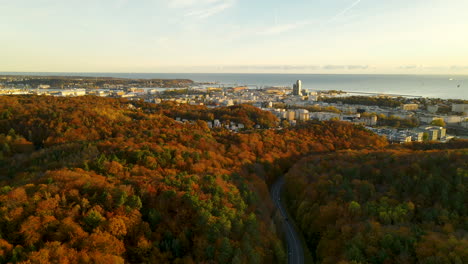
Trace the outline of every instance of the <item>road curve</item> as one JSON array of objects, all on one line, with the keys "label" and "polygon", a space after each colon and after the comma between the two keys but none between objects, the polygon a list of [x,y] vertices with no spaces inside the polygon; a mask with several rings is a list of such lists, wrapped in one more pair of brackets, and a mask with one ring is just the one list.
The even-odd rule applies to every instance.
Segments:
[{"label": "road curve", "polygon": [[280,213],[282,220],[281,219],[283,229],[286,239],[287,244],[287,248],[288,264],[304,264],[304,252],[299,236],[291,222],[292,220],[289,216],[285,208],[282,204],[280,199],[282,188],[284,184],[284,176],[282,176],[271,186],[271,197],[273,202]]}]

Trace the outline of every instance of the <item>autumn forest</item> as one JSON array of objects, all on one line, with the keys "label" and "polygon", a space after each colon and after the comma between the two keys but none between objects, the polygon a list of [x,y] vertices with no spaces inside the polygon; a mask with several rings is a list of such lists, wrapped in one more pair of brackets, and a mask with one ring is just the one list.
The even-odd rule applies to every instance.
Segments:
[{"label": "autumn forest", "polygon": [[[454,140],[445,144],[432,142],[404,145],[389,145],[385,139],[370,132],[363,127],[337,121],[321,122],[309,121],[286,128],[277,128],[279,121],[270,113],[248,105],[214,108],[177,104],[169,102],[158,104],[101,97],[0,96],[0,263],[287,263],[287,251],[269,192],[270,185],[285,174],[285,202],[315,263],[468,263],[468,196],[468,141]],[[220,128],[209,128],[206,122],[214,119],[245,124],[245,130],[236,133]],[[192,121],[183,123],[176,121],[176,116]]]}]

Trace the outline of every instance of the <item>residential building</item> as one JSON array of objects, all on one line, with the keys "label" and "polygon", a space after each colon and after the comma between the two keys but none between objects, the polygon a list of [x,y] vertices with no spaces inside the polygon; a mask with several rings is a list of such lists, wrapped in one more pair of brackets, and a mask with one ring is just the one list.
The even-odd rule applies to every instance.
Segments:
[{"label": "residential building", "polygon": [[438,138],[438,130],[431,129],[427,129],[426,132],[428,135],[428,140],[437,140]]},{"label": "residential building", "polygon": [[64,90],[59,92],[59,95],[62,96],[82,96],[86,95],[86,90],[84,89],[74,89],[72,90]]},{"label": "residential building", "polygon": [[468,112],[468,104],[452,104],[452,112],[457,112],[464,113]]},{"label": "residential building", "polygon": [[340,114],[327,112],[311,112],[313,113],[309,113],[311,119],[315,119],[320,121],[324,121],[334,119],[338,119],[340,118]]},{"label": "residential building", "polygon": [[432,121],[437,120],[442,120],[444,119],[438,116],[430,115],[425,115],[423,116],[419,116],[419,121],[424,124],[430,124]]},{"label": "residential building", "polygon": [[428,105],[427,107],[427,111],[434,114],[437,112],[439,107],[437,106],[439,105]]},{"label": "residential building", "polygon": [[453,115],[451,116],[444,116],[443,118],[445,123],[448,124],[454,124],[459,123],[465,120],[465,117],[461,116],[457,116]]},{"label": "residential building", "polygon": [[419,107],[419,105],[417,104],[404,104],[400,107],[404,110],[409,111],[413,111],[418,109]]},{"label": "residential building", "polygon": [[362,123],[363,121],[366,126],[373,126],[377,125],[377,121],[378,119],[376,115],[372,115],[372,116],[365,117],[361,117],[360,120]]},{"label": "residential building", "polygon": [[423,134],[425,133],[421,132],[414,131],[410,132],[410,133],[412,141],[421,142],[423,141]]},{"label": "residential building", "polygon": [[429,140],[434,140],[441,139],[446,137],[446,129],[442,127],[432,126],[423,126],[422,128],[421,126],[419,131],[420,131],[429,135]]},{"label": "residential building", "polygon": [[309,111],[304,109],[297,109],[295,112],[296,119],[302,121],[310,120]]},{"label": "residential building", "polygon": [[286,115],[286,119],[289,121],[295,120],[295,111],[291,110],[289,111],[288,111]]}]

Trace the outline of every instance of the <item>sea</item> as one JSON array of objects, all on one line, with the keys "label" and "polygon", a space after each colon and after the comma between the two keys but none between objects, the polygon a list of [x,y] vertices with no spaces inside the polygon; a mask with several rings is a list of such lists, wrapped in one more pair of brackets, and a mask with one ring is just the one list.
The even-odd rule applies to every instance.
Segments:
[{"label": "sea", "polygon": [[0,75],[27,75],[50,76],[68,76],[101,77],[133,78],[144,79],[190,79],[196,82],[206,82],[215,83],[220,86],[242,86],[246,85],[255,88],[259,88],[275,86],[284,87],[291,87],[297,80],[301,80],[303,88],[310,91],[327,90],[339,90],[348,92],[389,94],[415,96],[419,96],[431,98],[454,99],[461,99],[468,100],[468,75],[429,75],[363,74],[260,74],[254,73],[248,74],[242,73],[91,73],[69,72],[0,72]]}]

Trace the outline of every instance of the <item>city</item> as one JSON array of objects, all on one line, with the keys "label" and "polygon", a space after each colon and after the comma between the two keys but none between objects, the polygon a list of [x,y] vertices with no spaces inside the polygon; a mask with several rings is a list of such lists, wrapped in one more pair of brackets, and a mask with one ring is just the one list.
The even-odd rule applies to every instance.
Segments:
[{"label": "city", "polygon": [[[188,80],[118,80],[108,79],[96,80],[91,79],[61,78],[68,80],[67,87],[55,87],[48,84],[43,84],[38,77],[26,77],[2,76],[0,80],[0,94],[7,95],[29,94],[59,96],[80,96],[91,95],[105,97],[126,98],[130,100],[142,100],[156,104],[167,101],[179,104],[204,105],[209,108],[242,104],[249,104],[266,111],[273,113],[279,120],[278,127],[293,126],[300,122],[311,120],[325,121],[330,120],[338,120],[361,125],[395,143],[418,142],[430,140],[445,142],[454,137],[466,138],[468,134],[468,102],[461,100],[450,100],[432,99],[413,96],[406,96],[377,94],[371,95],[367,94],[349,93],[341,91],[315,91],[311,89],[304,89],[300,79],[290,87],[270,87],[232,86],[215,83],[198,83]],[[205,120],[210,128],[224,127],[230,130],[237,131],[245,129],[244,125],[217,119],[215,120]],[[350,97],[355,98],[377,98],[384,103],[378,101],[363,104],[353,101],[349,103],[346,99]],[[185,122],[195,121],[176,117],[176,121]],[[48,83],[57,83],[57,78],[46,79]],[[26,83],[39,83],[35,88]],[[392,104],[386,104],[385,100],[391,101]]]}]

